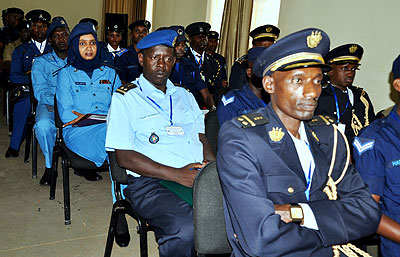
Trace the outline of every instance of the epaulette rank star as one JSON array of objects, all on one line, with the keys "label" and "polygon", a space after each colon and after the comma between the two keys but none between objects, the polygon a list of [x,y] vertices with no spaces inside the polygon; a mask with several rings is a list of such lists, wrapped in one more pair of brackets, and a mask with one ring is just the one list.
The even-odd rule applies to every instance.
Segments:
[{"label": "epaulette rank star", "polygon": [[263,125],[269,123],[269,122],[268,118],[259,113],[248,113],[235,118],[233,119],[239,122],[242,128],[245,128],[254,127],[259,125]]},{"label": "epaulette rank star", "polygon": [[125,84],[124,84],[117,89],[116,92],[117,92],[123,95],[127,93],[129,90],[137,87],[138,86],[132,83],[127,83]]},{"label": "epaulette rank star", "polygon": [[337,123],[335,119],[329,116],[325,115],[317,115],[319,116],[314,116],[310,122],[309,121],[309,126],[321,126],[325,125],[328,126],[332,124],[336,124]]}]

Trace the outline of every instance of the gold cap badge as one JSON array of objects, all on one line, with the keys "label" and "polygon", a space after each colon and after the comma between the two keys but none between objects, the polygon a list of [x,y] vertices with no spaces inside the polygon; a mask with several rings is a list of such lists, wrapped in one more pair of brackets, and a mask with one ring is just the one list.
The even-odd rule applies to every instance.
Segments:
[{"label": "gold cap badge", "polygon": [[313,31],[310,36],[307,37],[307,44],[309,48],[313,48],[317,47],[322,39],[321,31]]},{"label": "gold cap badge", "polygon": [[272,31],[272,28],[271,27],[267,27],[266,29],[266,33],[267,31],[268,33]]},{"label": "gold cap badge", "polygon": [[356,52],[358,48],[357,45],[353,45],[349,48],[349,52],[352,53]]},{"label": "gold cap badge", "polygon": [[277,128],[272,128],[272,130],[268,132],[270,139],[274,142],[279,142],[283,137],[285,133],[282,130],[282,128],[279,128],[275,127]]}]

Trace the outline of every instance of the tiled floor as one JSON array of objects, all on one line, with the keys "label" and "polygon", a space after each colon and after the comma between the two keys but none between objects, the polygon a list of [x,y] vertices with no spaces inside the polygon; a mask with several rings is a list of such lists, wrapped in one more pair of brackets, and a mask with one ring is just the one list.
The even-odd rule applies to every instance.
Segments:
[{"label": "tiled floor", "polygon": [[[4,154],[9,144],[8,130],[4,117],[0,114],[0,247],[0,257],[78,257],[103,256],[110,218],[112,203],[110,178],[108,173],[101,173],[104,179],[98,182],[89,182],[73,174],[72,169],[70,174],[71,196],[71,225],[64,226],[62,180],[59,175],[55,200],[49,201],[49,187],[39,185],[39,180],[44,170],[44,159],[39,150],[38,159],[38,179],[31,179],[31,163],[23,163],[24,143],[21,148],[20,157],[5,159]],[[139,238],[136,232],[136,222],[128,217],[131,239],[131,244],[125,248],[121,248],[114,244],[112,256],[139,256]],[[159,256],[153,232],[149,232],[149,256]]]}]

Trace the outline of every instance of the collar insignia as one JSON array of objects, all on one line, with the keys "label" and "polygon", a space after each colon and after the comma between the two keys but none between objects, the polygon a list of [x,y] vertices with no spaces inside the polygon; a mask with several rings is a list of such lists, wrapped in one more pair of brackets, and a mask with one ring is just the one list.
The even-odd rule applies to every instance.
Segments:
[{"label": "collar insignia", "polygon": [[322,39],[321,32],[322,31],[313,31],[310,36],[307,37],[307,45],[309,48],[313,48],[317,47]]},{"label": "collar insignia", "polygon": [[285,134],[282,130],[282,128],[275,127],[277,128],[272,128],[272,130],[268,132],[270,138],[273,142],[277,142],[281,141],[281,140]]}]

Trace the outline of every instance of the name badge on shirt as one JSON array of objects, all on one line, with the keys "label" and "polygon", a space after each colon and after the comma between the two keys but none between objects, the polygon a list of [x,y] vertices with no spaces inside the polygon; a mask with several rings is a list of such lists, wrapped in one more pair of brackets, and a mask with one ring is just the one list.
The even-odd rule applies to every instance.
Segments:
[{"label": "name badge on shirt", "polygon": [[339,130],[343,132],[344,133],[345,133],[346,125],[346,124],[339,123],[338,126]]},{"label": "name badge on shirt", "polygon": [[168,135],[184,135],[184,131],[182,127],[176,126],[168,126],[167,128],[166,126],[166,131]]}]

